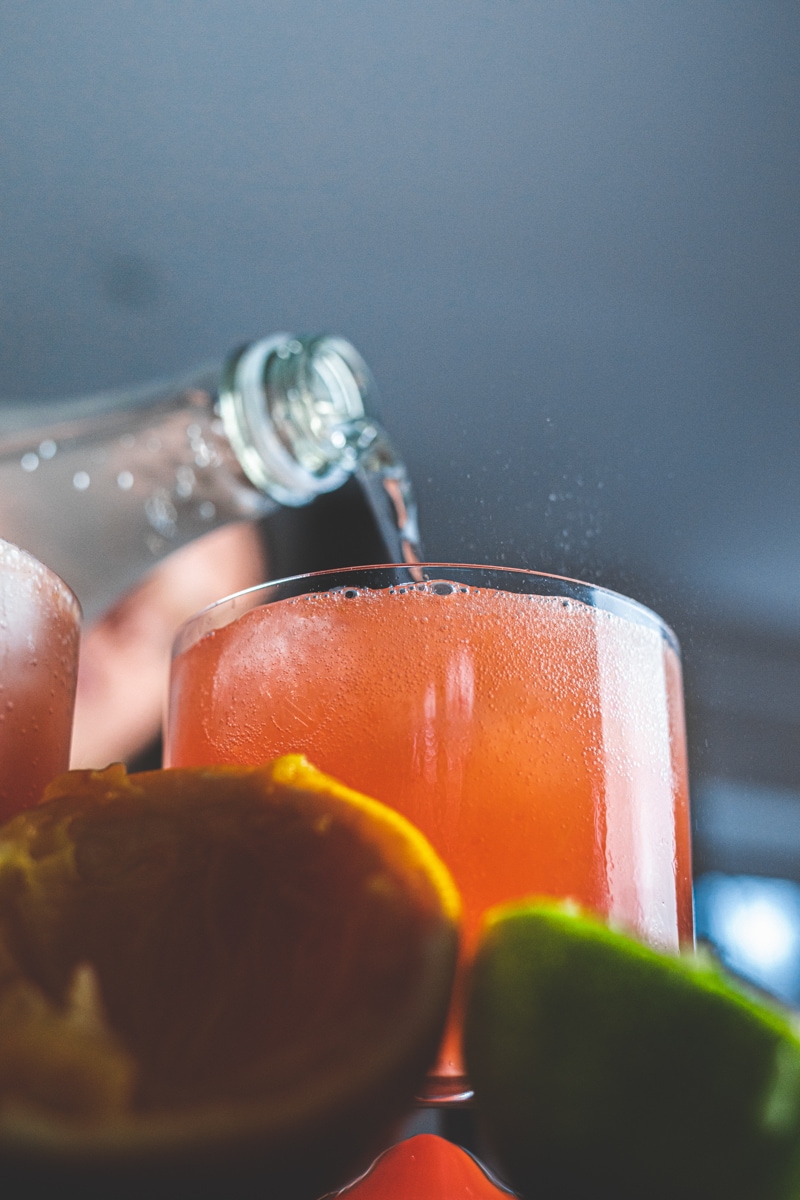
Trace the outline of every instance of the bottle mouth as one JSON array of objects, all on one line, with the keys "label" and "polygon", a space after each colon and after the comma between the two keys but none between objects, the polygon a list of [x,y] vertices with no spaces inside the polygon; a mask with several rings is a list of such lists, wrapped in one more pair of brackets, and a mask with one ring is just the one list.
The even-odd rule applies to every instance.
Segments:
[{"label": "bottle mouth", "polygon": [[219,401],[220,413],[227,435],[249,480],[281,505],[300,506],[342,485],[365,457],[381,434],[375,385],[365,361],[347,340],[333,335],[302,337],[279,333],[246,346],[234,354],[224,369]]}]

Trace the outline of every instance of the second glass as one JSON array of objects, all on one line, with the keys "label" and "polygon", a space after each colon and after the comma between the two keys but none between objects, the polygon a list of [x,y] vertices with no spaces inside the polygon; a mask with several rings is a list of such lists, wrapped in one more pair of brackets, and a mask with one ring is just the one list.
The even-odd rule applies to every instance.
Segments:
[{"label": "second glass", "polygon": [[62,580],[39,561],[15,545],[0,539],[0,823],[37,803],[47,782],[68,768],[78,664],[81,612],[75,596]]},{"label": "second glass", "polygon": [[[468,962],[484,910],[504,900],[537,894],[571,898],[631,929],[658,947],[676,949],[693,935],[687,769],[680,659],[674,635],[653,612],[614,593],[566,579],[523,570],[429,564],[416,567],[372,567],[320,573],[265,585],[214,604],[183,627],[175,643],[166,738],[167,765],[259,762],[287,752],[302,752],[319,768],[399,810],[423,831],[452,870],[465,902],[463,961]],[[440,1104],[469,1096],[459,1049],[459,994],[426,1099]]]}]

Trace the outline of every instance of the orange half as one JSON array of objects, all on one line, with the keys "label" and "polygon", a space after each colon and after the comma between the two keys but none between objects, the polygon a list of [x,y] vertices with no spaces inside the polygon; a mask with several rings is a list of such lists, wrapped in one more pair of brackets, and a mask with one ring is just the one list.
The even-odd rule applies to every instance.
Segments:
[{"label": "orange half", "polygon": [[400,815],[326,777],[297,755],[260,767],[183,768],[128,776],[123,767],[71,772],[51,784],[43,803],[0,829],[0,1169],[4,1181],[19,1178],[26,1190],[46,1172],[79,1171],[83,1189],[149,1194],[318,1196],[347,1180],[387,1141],[395,1121],[407,1111],[436,1052],[447,1009],[456,958],[460,902],[451,878],[423,836]]}]

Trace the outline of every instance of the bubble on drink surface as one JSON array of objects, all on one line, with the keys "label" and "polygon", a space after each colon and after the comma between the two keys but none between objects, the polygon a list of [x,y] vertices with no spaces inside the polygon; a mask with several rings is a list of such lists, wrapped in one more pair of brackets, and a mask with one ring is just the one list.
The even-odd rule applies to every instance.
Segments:
[{"label": "bubble on drink surface", "polygon": [[368,599],[371,595],[375,594],[374,589],[367,588],[363,589],[352,585],[348,586],[342,586],[331,588],[326,591],[309,593],[302,597],[295,598],[313,603],[325,602],[327,598],[352,600],[359,599]]},{"label": "bubble on drink surface", "polygon": [[386,590],[388,594],[401,596],[412,594],[417,594],[441,597],[459,594],[466,594],[478,590],[465,585],[456,583],[450,580],[426,580],[417,582],[408,582],[389,586]]}]

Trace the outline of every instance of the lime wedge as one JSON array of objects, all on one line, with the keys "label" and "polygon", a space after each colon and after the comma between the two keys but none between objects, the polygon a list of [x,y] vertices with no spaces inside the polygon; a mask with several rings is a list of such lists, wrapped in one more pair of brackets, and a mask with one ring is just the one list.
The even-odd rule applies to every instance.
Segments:
[{"label": "lime wedge", "polygon": [[735,985],[706,955],[663,955],[566,904],[528,902],[503,906],[489,912],[472,972],[466,1017],[465,1050],[480,1127],[505,1176],[526,1197],[632,1200],[776,1200],[800,1195],[800,1041],[788,1016]]}]

